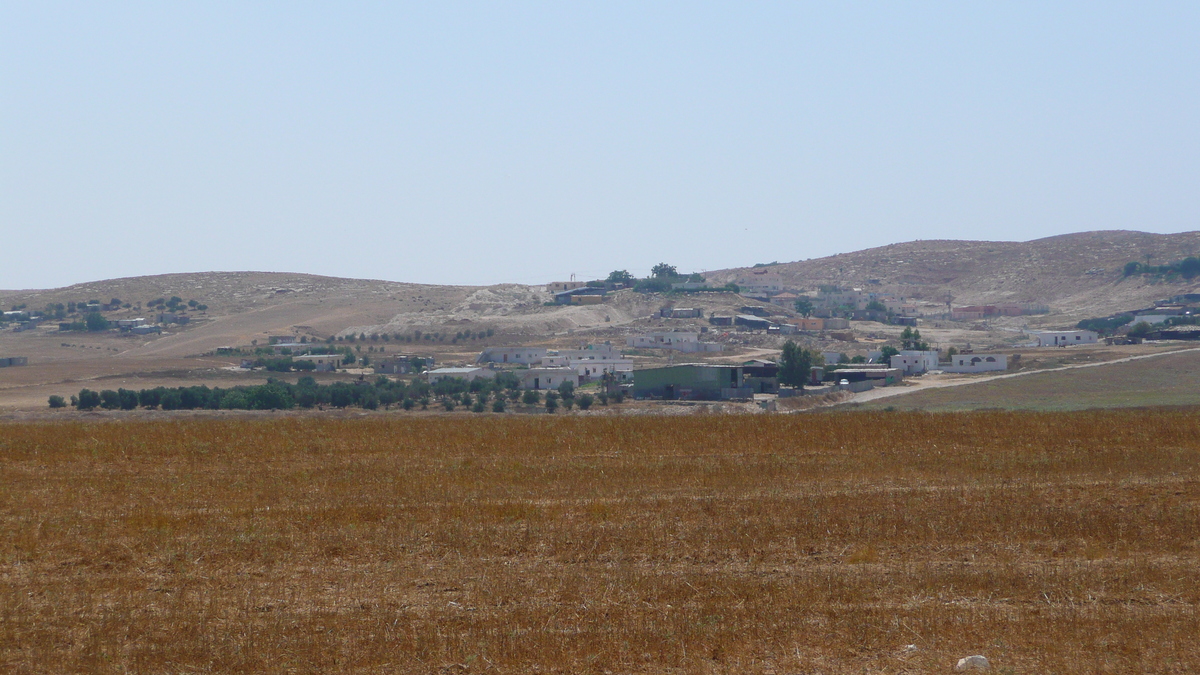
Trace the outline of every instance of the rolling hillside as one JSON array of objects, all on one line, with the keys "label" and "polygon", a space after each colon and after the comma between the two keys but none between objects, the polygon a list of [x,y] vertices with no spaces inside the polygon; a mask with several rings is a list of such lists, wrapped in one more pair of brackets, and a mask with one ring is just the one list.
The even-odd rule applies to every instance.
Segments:
[{"label": "rolling hillside", "polygon": [[750,276],[754,271],[776,274],[792,287],[813,290],[824,284],[881,289],[928,302],[944,303],[948,293],[956,305],[1002,302],[1037,302],[1051,306],[1050,321],[1067,324],[1082,318],[1145,307],[1158,299],[1200,289],[1200,278],[1178,283],[1163,283],[1138,277],[1124,278],[1123,267],[1128,261],[1144,261],[1149,254],[1152,264],[1163,264],[1200,254],[1200,231],[1166,235],[1127,231],[1096,231],[1051,237],[1027,242],[952,241],[948,240],[914,241],[816,259],[771,265],[765,268],[737,268],[708,272],[709,279],[722,283]]}]

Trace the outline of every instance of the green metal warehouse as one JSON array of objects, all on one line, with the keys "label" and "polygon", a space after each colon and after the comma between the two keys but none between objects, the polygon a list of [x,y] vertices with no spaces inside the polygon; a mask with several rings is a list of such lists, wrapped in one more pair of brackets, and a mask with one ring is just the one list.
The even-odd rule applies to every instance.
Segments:
[{"label": "green metal warehouse", "polygon": [[743,366],[737,365],[723,365],[694,363],[638,370],[634,373],[633,396],[638,399],[657,398],[668,400],[717,400],[735,398],[752,398],[753,390],[745,386]]}]

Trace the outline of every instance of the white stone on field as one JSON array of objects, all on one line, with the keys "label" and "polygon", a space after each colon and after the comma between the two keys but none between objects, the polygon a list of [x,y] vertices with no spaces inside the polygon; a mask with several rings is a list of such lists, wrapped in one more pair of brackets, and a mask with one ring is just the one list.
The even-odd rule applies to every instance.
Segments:
[{"label": "white stone on field", "polygon": [[963,658],[959,660],[955,668],[955,672],[964,672],[970,670],[985,670],[991,668],[987,658],[981,655],[971,655]]}]

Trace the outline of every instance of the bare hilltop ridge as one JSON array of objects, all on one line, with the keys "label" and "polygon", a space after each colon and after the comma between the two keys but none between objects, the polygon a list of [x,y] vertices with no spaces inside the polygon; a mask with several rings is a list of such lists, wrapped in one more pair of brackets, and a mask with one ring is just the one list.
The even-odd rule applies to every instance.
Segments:
[{"label": "bare hilltop ridge", "polygon": [[[777,277],[787,289],[814,293],[819,286],[861,287],[888,292],[932,305],[944,305],[949,295],[955,305],[1006,302],[1037,302],[1051,307],[1047,319],[1071,324],[1078,319],[1147,307],[1160,298],[1196,290],[1200,280],[1126,277],[1123,266],[1132,261],[1166,264],[1200,253],[1200,231],[1164,235],[1131,231],[1097,231],[1050,237],[1026,242],[921,240],[814,259],[706,272],[709,285],[736,283],[762,275]],[[117,298],[143,302],[154,297],[202,298],[212,308],[211,317],[247,314],[246,329],[278,330],[303,325],[325,334],[459,323],[485,322],[512,328],[516,332],[550,332],[634,320],[662,298],[589,307],[543,307],[552,298],[544,287],[507,284],[488,286],[444,286],[290,273],[254,272],[205,272],[133,277],[91,282],[50,290],[0,291],[0,304],[40,308],[50,303]]]},{"label": "bare hilltop ridge", "polygon": [[1046,319],[1066,325],[1081,319],[1151,306],[1155,300],[1180,293],[1193,292],[1200,284],[1200,279],[1171,281],[1124,276],[1124,265],[1134,261],[1159,265],[1200,254],[1200,231],[1171,234],[1159,234],[1131,231],[1095,231],[1050,237],[1026,242],[935,240],[920,240],[809,260],[709,272],[706,276],[718,283],[741,280],[755,272],[775,274],[788,286],[812,289],[822,285],[882,289],[920,301],[944,304],[948,293],[956,306],[1006,302],[1033,302],[1049,305],[1051,313]]}]

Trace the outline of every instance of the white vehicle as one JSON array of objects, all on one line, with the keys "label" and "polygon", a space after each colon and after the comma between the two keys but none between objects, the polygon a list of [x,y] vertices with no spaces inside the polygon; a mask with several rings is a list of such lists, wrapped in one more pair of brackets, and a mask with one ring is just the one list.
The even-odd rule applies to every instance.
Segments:
[{"label": "white vehicle", "polygon": [[842,379],[839,381],[839,385],[849,385],[849,381],[846,379]]}]

